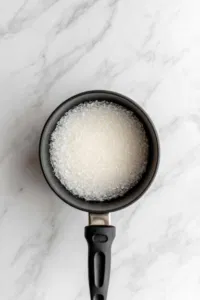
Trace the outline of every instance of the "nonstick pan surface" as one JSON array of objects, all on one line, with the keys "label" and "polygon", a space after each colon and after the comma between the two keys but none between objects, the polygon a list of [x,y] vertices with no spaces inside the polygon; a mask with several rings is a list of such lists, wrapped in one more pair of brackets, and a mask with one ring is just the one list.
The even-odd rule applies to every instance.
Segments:
[{"label": "nonstick pan surface", "polygon": [[[114,92],[101,90],[95,90],[93,91],[84,92],[70,98],[64,102],[58,107],[55,110],[48,119],[43,129],[40,141],[39,152],[40,162],[42,170],[47,182],[53,191],[66,203],[78,209],[92,213],[106,213],[115,211],[124,208],[133,203],[143,195],[150,185],[154,178],[158,167],[159,159],[159,146],[157,134],[153,124],[149,117],[140,106],[130,99],[125,96]],[[94,201],[86,201],[74,195],[65,188],[55,176],[50,162],[49,147],[51,135],[55,128],[57,123],[66,112],[81,103],[95,101],[95,100],[112,102],[120,105],[132,111],[136,115],[143,125],[148,139],[149,147],[149,152],[147,168],[139,182],[123,196],[107,201],[100,202]]]}]

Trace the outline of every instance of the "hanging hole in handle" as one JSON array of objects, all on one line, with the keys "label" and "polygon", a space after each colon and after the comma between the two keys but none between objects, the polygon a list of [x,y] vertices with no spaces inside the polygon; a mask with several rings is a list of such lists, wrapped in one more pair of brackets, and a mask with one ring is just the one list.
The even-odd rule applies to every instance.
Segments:
[{"label": "hanging hole in handle", "polygon": [[99,294],[98,294],[94,296],[93,300],[104,300],[104,296]]},{"label": "hanging hole in handle", "polygon": [[[94,257],[94,274],[95,284],[97,288],[103,287],[102,286],[104,282],[105,264],[105,257],[104,253],[100,252],[97,252]],[[101,298],[97,299],[94,300],[102,300]],[[97,294],[96,296],[98,296]],[[99,296],[101,296],[100,294]]]}]

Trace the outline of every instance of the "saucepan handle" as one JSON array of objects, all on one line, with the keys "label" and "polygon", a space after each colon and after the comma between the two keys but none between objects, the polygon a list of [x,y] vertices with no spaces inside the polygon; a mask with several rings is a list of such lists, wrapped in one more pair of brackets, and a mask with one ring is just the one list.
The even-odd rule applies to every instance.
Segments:
[{"label": "saucepan handle", "polygon": [[91,300],[107,300],[107,294],[109,282],[110,275],[111,259],[111,248],[115,235],[115,227],[106,225],[93,225],[85,227],[85,237],[88,243],[88,260],[89,284],[90,290]]}]

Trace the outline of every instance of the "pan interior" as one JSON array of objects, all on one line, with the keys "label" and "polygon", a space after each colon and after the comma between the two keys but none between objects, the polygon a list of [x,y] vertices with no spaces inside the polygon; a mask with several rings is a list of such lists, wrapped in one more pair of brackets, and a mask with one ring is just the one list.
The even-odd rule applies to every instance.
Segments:
[{"label": "pan interior", "polygon": [[[138,199],[146,190],[148,188],[154,177],[157,169],[159,157],[158,139],[153,125],[146,113],[133,101],[119,94],[106,91],[90,91],[75,96],[65,101],[51,114],[44,127],[40,141],[40,148],[39,150],[41,167],[45,177],[52,190],[65,202],[72,206],[85,211],[96,213],[104,213],[120,209],[129,205]],[[123,196],[107,201],[100,202],[96,201],[89,201],[76,197],[65,188],[55,176],[50,162],[49,147],[51,135],[55,128],[57,123],[66,112],[81,103],[95,100],[112,102],[123,106],[127,109],[133,111],[143,125],[148,139],[149,147],[149,154],[147,167],[145,172],[139,182]]]}]

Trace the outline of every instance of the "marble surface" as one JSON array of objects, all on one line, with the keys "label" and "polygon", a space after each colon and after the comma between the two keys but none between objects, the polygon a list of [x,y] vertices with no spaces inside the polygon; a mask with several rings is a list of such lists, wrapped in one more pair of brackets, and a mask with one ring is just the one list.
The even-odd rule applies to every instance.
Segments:
[{"label": "marble surface", "polygon": [[144,300],[148,299],[159,300],[196,300],[200,298],[200,102],[200,21],[199,14],[200,4],[198,0],[100,0],[9,0],[0,2],[0,140],[0,300],[82,300],[89,299],[87,276],[87,246],[83,234],[83,228],[87,223],[87,214],[76,210],[62,203],[50,190],[43,179],[38,162],[38,141],[42,126],[50,112],[68,97],[79,92],[91,89],[110,89],[124,94],[134,99],[149,113],[157,128],[160,136],[162,156],[158,175],[150,190],[134,205],[112,215],[113,224],[117,226],[117,236],[113,245],[112,272],[108,299]]}]

